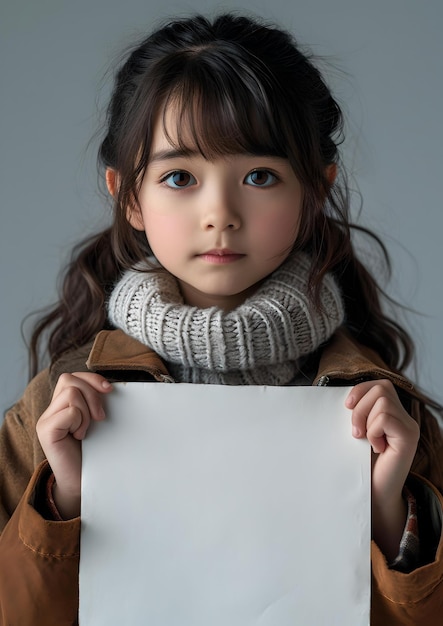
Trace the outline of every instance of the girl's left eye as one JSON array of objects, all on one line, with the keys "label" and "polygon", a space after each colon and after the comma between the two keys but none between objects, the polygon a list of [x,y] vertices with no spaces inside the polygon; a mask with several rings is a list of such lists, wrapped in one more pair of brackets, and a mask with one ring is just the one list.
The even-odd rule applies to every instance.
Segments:
[{"label": "girl's left eye", "polygon": [[179,170],[170,173],[160,181],[164,183],[169,187],[173,189],[181,189],[186,188],[192,185],[196,184],[196,180],[193,175],[185,171]]},{"label": "girl's left eye", "polygon": [[275,184],[278,180],[277,176],[267,170],[263,169],[259,169],[251,172],[246,176],[245,181],[246,184],[258,187],[268,187]]}]

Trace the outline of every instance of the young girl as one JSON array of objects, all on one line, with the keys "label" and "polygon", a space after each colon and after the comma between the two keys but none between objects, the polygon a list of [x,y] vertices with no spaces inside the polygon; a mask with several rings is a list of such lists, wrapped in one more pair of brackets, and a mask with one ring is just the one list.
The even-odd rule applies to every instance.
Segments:
[{"label": "young girl", "polygon": [[106,135],[98,153],[115,209],[113,225],[79,246],[66,273],[60,302],[37,325],[30,345],[36,374],[40,340],[47,337],[51,366],[35,376],[20,401],[7,413],[0,437],[0,624],[58,625],[77,622],[80,509],[81,444],[92,420],[103,420],[102,397],[112,391],[111,380],[147,380],[206,383],[296,385],[354,385],[345,403],[352,411],[353,436],[370,440],[373,451],[372,492],[372,625],[377,626],[437,626],[443,613],[443,543],[441,535],[443,475],[443,443],[436,420],[426,408],[427,401],[401,373],[412,357],[411,341],[403,329],[383,312],[380,288],[354,250],[348,216],[348,194],[336,144],[341,140],[342,113],[317,69],[286,32],[247,18],[224,14],[211,22],[200,16],[169,23],[133,49],[119,71],[108,110]]}]

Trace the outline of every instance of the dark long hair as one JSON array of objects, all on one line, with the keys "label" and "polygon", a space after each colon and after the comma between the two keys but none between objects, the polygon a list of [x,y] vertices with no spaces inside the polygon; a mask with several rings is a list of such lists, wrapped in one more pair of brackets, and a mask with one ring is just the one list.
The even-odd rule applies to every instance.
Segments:
[{"label": "dark long hair", "polygon": [[[150,252],[146,236],[131,227],[126,218],[127,208],[138,204],[138,193],[149,159],[154,124],[172,104],[178,109],[177,134],[181,148],[195,147],[207,158],[243,152],[281,156],[288,159],[304,190],[301,229],[295,247],[308,252],[312,258],[310,285],[313,301],[317,302],[321,281],[326,272],[334,273],[342,289],[346,310],[346,326],[360,342],[374,348],[391,368],[401,371],[409,362],[414,351],[409,336],[395,320],[388,317],[382,308],[383,290],[357,256],[350,235],[356,229],[365,232],[380,249],[388,267],[389,261],[385,248],[375,235],[350,223],[348,190],[338,148],[343,139],[343,118],[340,108],[310,56],[302,51],[288,32],[254,19],[225,13],[211,21],[201,15],[167,23],[131,50],[116,75],[114,89],[108,108],[105,134],[99,150],[98,161],[101,169],[111,168],[118,173],[118,190],[114,199],[113,223],[110,227],[77,246],[64,276],[59,302],[37,322],[32,335],[30,349],[33,375],[38,368],[39,345],[46,340],[51,363],[65,352],[89,342],[99,330],[107,327],[105,300],[114,283],[125,269],[132,267]],[[333,184],[327,174],[328,167],[336,165],[341,173]],[[186,140],[192,139],[192,146],[187,145],[179,131],[187,128]]]}]

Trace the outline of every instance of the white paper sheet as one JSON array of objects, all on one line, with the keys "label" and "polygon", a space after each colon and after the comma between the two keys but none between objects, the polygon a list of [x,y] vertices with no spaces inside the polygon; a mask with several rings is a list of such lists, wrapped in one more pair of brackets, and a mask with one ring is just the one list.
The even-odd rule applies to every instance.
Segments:
[{"label": "white paper sheet", "polygon": [[80,574],[80,626],[367,626],[369,622],[370,582],[370,455],[368,442],[355,440],[351,435],[350,412],[343,407],[348,388],[269,387],[139,383],[117,384],[107,400],[107,420],[93,425],[83,445],[82,526]]}]

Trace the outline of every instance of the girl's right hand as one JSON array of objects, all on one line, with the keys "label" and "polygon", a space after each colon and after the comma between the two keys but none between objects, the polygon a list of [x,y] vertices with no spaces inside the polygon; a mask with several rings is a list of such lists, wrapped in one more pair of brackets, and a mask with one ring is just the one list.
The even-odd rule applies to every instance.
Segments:
[{"label": "girl's right hand", "polygon": [[55,476],[55,482],[53,490],[53,497],[58,510],[63,519],[72,519],[80,514],[81,480],[81,441],[85,436],[92,420],[100,421],[105,418],[101,400],[102,394],[112,391],[112,386],[103,376],[92,373],[77,373],[69,374],[65,373],[61,375],[56,385],[50,405],[40,418],[36,427],[38,437],[43,450]]}]

